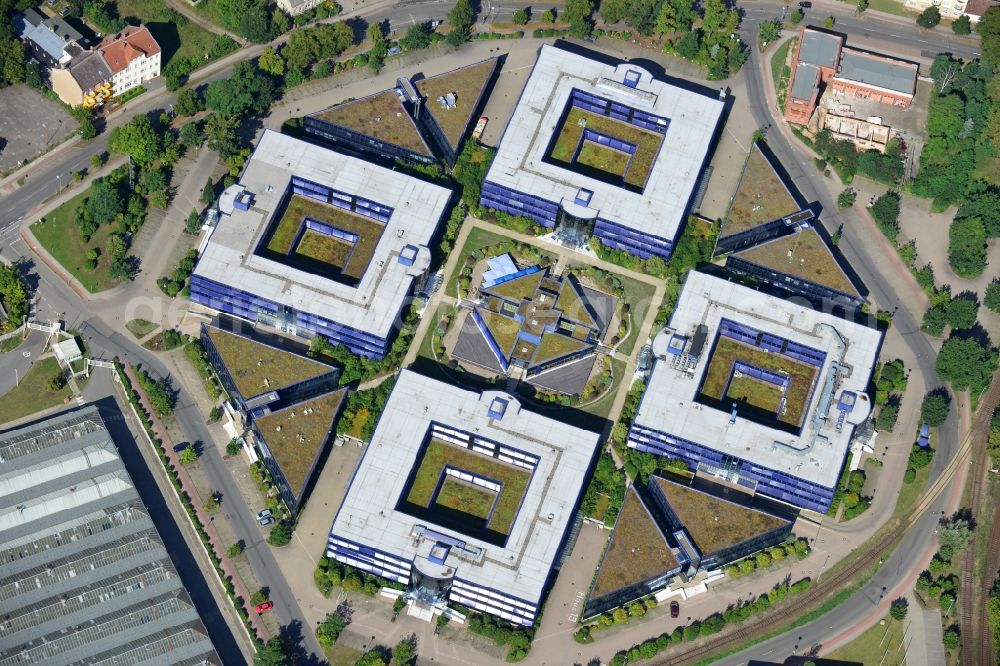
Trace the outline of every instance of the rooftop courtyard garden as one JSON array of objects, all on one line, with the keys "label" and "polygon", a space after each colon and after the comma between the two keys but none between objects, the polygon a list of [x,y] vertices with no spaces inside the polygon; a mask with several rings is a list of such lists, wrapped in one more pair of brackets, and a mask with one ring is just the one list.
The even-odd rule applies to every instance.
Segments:
[{"label": "rooftop courtyard garden", "polygon": [[485,498],[478,498],[468,506],[452,506],[455,490],[451,485],[444,495],[437,490],[446,465],[499,482],[502,486],[491,518],[486,526],[489,530],[504,535],[509,534],[531,477],[530,471],[473,451],[467,448],[450,444],[433,437],[417,462],[417,467],[406,495],[407,502],[422,508],[432,509],[434,504],[444,502],[447,507],[480,519],[484,518],[481,508]]},{"label": "rooftop courtyard garden", "polygon": [[[549,156],[554,161],[571,166],[578,164],[606,173],[613,178],[621,178],[625,184],[641,190],[644,186],[657,157],[664,135],[612,118],[571,106],[566,114]],[[593,131],[635,145],[636,149],[627,168],[622,162],[623,157],[627,164],[629,156],[622,151],[612,149],[590,142],[585,142],[584,150],[578,151],[585,129]]]},{"label": "rooftop courtyard garden", "polygon": [[333,367],[308,358],[255,341],[249,338],[208,326],[206,332],[241,395],[246,399],[335,371]]},{"label": "rooftop courtyard garden", "polygon": [[705,374],[700,393],[712,400],[722,402],[738,399],[733,390],[750,405],[764,411],[769,411],[769,406],[773,401],[772,383],[756,379],[748,383],[740,382],[734,388],[729,382],[735,362],[740,361],[755,367],[787,376],[790,380],[785,395],[786,402],[784,412],[778,416],[778,421],[796,428],[801,426],[817,374],[817,368],[779,353],[769,352],[719,335]]},{"label": "rooftop courtyard garden", "polygon": [[576,162],[595,169],[606,172],[618,177],[624,178],[627,170],[630,156],[628,153],[590,141],[584,139],[576,158]]},{"label": "rooftop courtyard garden", "polygon": [[726,396],[727,400],[746,403],[770,413],[777,414],[783,393],[780,387],[767,381],[744,375],[736,376],[735,373],[731,380]]},{"label": "rooftop courtyard garden", "polygon": [[815,229],[810,228],[803,231],[767,242],[737,253],[736,256],[756,264],[824,286],[842,293],[856,296],[858,292],[823,240]]},{"label": "rooftop courtyard garden", "polygon": [[654,475],[652,479],[663,494],[675,514],[703,555],[708,555],[774,529],[787,525],[788,521],[708,494]]},{"label": "rooftop courtyard garden", "polygon": [[799,207],[771,164],[755,143],[751,151],[744,169],[729,212],[720,232],[721,237],[729,236],[777,219],[797,211]]},{"label": "rooftop courtyard garden", "polygon": [[633,488],[629,488],[590,593],[590,599],[594,600],[621,589],[642,583],[677,567],[678,562],[668,546],[659,528]]},{"label": "rooftop courtyard garden", "polygon": [[317,397],[257,418],[256,424],[282,473],[295,495],[300,495],[307,480],[307,476],[317,457],[322,451],[331,436],[333,425],[347,390],[340,390],[321,395]]},{"label": "rooftop courtyard garden", "polygon": [[444,480],[434,502],[452,509],[462,511],[483,520],[487,519],[496,499],[496,493],[450,476]]},{"label": "rooftop courtyard garden", "polygon": [[[289,199],[280,217],[269,232],[265,246],[271,257],[295,267],[304,270],[345,276],[353,281],[361,280],[371,261],[385,228],[382,223],[364,216],[294,193]],[[304,228],[307,218],[322,223],[357,237],[353,242],[326,234],[319,230]]]},{"label": "rooftop courtyard garden", "polygon": [[[457,150],[462,137],[473,120],[473,115],[480,97],[493,73],[497,63],[496,59],[491,59],[436,76],[418,81],[415,85],[418,92],[425,98],[424,109],[431,115],[441,128],[453,149]],[[454,108],[445,108],[438,102],[438,98],[450,94],[455,93],[456,103]]]},{"label": "rooftop courtyard garden", "polygon": [[423,155],[433,156],[421,137],[418,130],[393,90],[387,90],[370,96],[344,103],[315,114],[316,118],[378,139]]}]

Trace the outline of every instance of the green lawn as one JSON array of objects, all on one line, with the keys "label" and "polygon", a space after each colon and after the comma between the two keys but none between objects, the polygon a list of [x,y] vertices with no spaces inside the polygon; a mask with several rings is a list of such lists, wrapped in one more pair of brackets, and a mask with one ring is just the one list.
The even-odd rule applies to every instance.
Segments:
[{"label": "green lawn", "polygon": [[339,268],[344,266],[351,250],[351,246],[344,241],[309,230],[306,230],[296,249],[297,253],[304,256]]},{"label": "green lawn", "polygon": [[55,391],[49,390],[48,381],[61,371],[55,358],[50,357],[36,362],[26,374],[20,377],[20,381],[17,387],[0,397],[0,423],[6,423],[45,409],[62,404],[72,394],[68,387]]},{"label": "green lawn", "polygon": [[776,95],[779,107],[783,109],[788,90],[789,82],[790,68],[786,69],[786,61],[789,50],[794,47],[797,42],[797,38],[793,38],[785,41],[772,55],[770,62],[773,83],[775,87]]},{"label": "green lawn", "polygon": [[592,415],[603,418],[608,418],[617,392],[621,389],[621,385],[626,367],[625,362],[615,359],[611,359],[611,366],[613,377],[613,382],[609,390],[598,400],[588,405],[581,407],[580,410]]},{"label": "green lawn", "polygon": [[446,290],[446,294],[452,296],[458,296],[457,285],[460,273],[464,265],[462,259],[476,250],[493,245],[509,238],[505,236],[478,228],[473,228],[470,232],[464,245],[459,249],[457,249],[459,259],[452,274],[448,278]]},{"label": "green lawn", "polygon": [[877,624],[866,631],[859,637],[832,653],[825,655],[826,659],[865,664],[880,664],[884,666],[904,666],[906,648],[902,645],[904,637],[904,627],[902,622],[894,620],[887,616],[884,620],[885,626]]},{"label": "green lawn", "polygon": [[[45,217],[44,221],[31,226],[31,231],[42,246],[71,274],[92,294],[114,287],[118,282],[107,275],[110,263],[108,254],[103,251],[114,228],[111,224],[102,225],[86,244],[82,242],[80,232],[75,220],[75,212],[78,206],[86,197],[88,191],[64,203]],[[99,249],[102,253],[94,270],[86,270],[83,265],[87,259],[87,251],[94,248]]]},{"label": "green lawn", "polygon": [[630,356],[638,340],[638,333],[650,307],[654,305],[652,300],[656,290],[656,285],[629,278],[619,273],[616,273],[622,283],[625,295],[625,301],[631,306],[628,315],[631,319],[631,326],[627,336],[619,346],[619,352]]},{"label": "green lawn", "polygon": [[535,363],[538,364],[563,356],[572,352],[579,351],[583,348],[589,345],[569,337],[554,333],[547,333],[542,336],[541,341],[538,347],[538,352],[535,359]]},{"label": "green lawn", "polygon": [[[902,3],[895,0],[870,0],[868,9],[885,12],[899,16],[910,18],[914,18],[917,14],[909,11],[904,7]],[[856,7],[857,3],[855,0],[840,0],[844,3]]]},{"label": "green lawn", "polygon": [[134,336],[138,339],[143,338],[157,328],[159,324],[143,319],[134,319],[129,321],[125,325],[126,329]]},{"label": "green lawn", "polygon": [[214,34],[189,20],[177,12],[167,7],[163,0],[117,0],[119,15],[124,18],[135,17],[148,28],[162,50],[161,59],[161,69],[165,69],[172,60],[188,60],[194,57],[202,57],[210,51],[215,39]]}]

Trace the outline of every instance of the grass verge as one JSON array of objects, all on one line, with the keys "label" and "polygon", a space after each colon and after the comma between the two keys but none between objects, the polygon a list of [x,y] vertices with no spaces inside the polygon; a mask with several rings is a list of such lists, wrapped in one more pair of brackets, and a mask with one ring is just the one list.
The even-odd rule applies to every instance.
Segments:
[{"label": "grass verge", "polygon": [[[115,228],[110,224],[101,225],[88,242],[84,243],[75,220],[77,208],[88,195],[89,190],[67,201],[43,218],[43,220],[31,226],[31,232],[48,253],[91,294],[109,289],[119,283],[108,275],[110,264],[110,255],[104,251],[107,245],[107,240]],[[88,258],[87,253],[92,249],[100,250],[101,254],[94,269],[90,270],[84,267]]]},{"label": "grass verge", "polygon": [[136,338],[140,339],[153,332],[159,325],[155,323],[141,318],[139,319],[132,319],[125,324],[126,329]]},{"label": "grass verge", "polygon": [[0,398],[0,423],[6,423],[64,403],[72,394],[68,386],[57,390],[49,388],[48,381],[61,372],[56,359],[51,357],[36,362],[28,372],[20,380],[19,384]]}]

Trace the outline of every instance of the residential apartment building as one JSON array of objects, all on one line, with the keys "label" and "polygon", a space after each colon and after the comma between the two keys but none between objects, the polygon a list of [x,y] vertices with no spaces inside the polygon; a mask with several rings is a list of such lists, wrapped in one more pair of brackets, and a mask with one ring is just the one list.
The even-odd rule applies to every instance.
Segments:
[{"label": "residential apartment building", "polygon": [[275,0],[276,5],[282,10],[293,16],[297,15],[312,9],[321,4],[325,0]]},{"label": "residential apartment building", "polygon": [[127,26],[121,31],[104,39],[94,49],[86,50],[79,46],[82,37],[76,31],[55,33],[47,26],[52,25],[55,19],[40,21],[38,12],[30,10],[16,19],[17,34],[22,34],[33,55],[48,66],[51,86],[62,101],[72,106],[96,107],[160,75],[161,49],[146,26]]},{"label": "residential apartment building", "polygon": [[956,19],[963,15],[966,11],[969,0],[904,0],[904,7],[910,11],[920,12],[932,6],[936,6],[943,18],[951,20]]},{"label": "residential apartment building", "polygon": [[112,73],[102,55],[96,51],[90,51],[73,61],[69,67],[50,69],[50,85],[63,102],[72,106],[81,106],[88,108],[99,106],[112,96]]},{"label": "residential apartment building", "polygon": [[964,15],[968,16],[972,24],[977,24],[986,11],[992,7],[1000,6],[1000,1],[996,0],[969,0],[965,9]]},{"label": "residential apartment building", "polygon": [[160,75],[161,59],[161,49],[146,26],[128,26],[120,32],[106,38],[98,45],[97,50],[103,57],[112,73],[112,95],[118,96]]},{"label": "residential apartment building", "polygon": [[31,57],[49,68],[64,67],[85,50],[82,45],[87,42],[80,33],[60,18],[47,17],[34,9],[28,9],[23,13],[15,15],[13,19],[14,31],[26,46]]}]

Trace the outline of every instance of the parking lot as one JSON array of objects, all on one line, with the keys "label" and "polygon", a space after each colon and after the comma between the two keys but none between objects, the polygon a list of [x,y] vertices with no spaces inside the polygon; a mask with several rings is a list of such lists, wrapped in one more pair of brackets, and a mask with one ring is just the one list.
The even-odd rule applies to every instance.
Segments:
[{"label": "parking lot", "polygon": [[60,104],[46,97],[26,85],[21,84],[6,88],[0,96],[0,171],[7,171],[27,159],[31,159],[60,142],[75,131],[78,125]]}]

